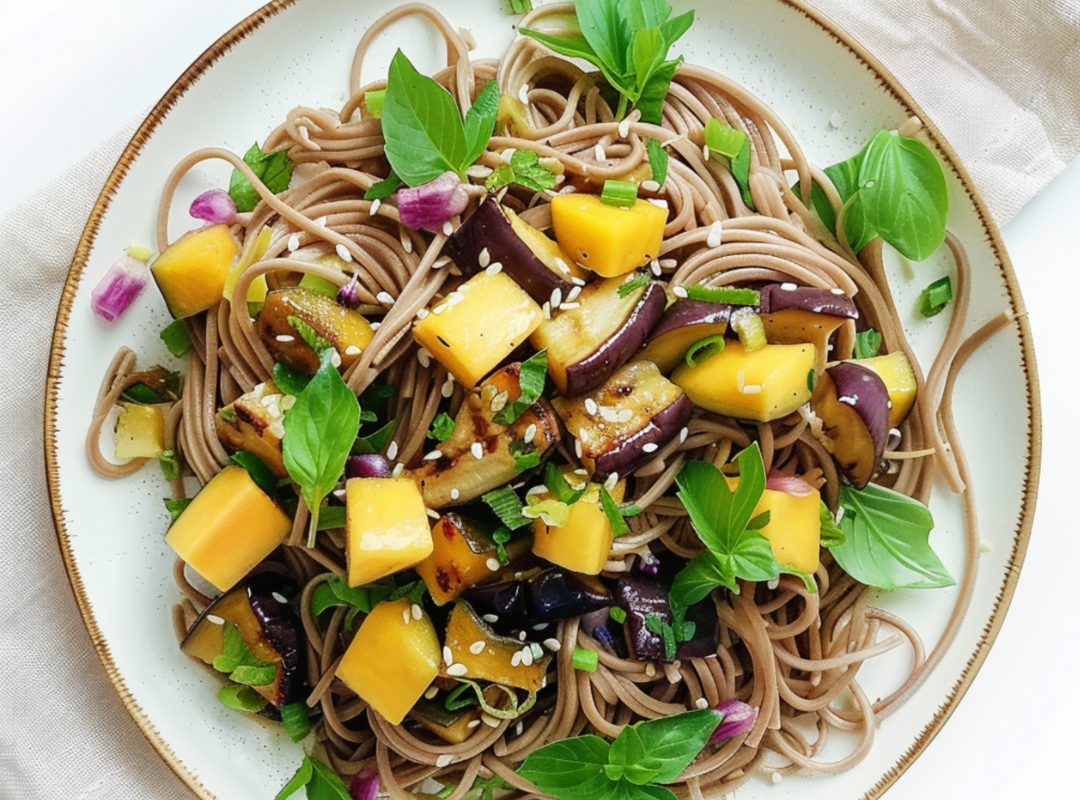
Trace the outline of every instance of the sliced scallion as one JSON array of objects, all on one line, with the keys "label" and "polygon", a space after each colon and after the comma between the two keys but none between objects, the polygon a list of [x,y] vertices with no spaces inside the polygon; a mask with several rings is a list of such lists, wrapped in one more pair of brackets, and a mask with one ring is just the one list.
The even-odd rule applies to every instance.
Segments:
[{"label": "sliced scallion", "polygon": [[733,287],[708,287],[699,285],[685,286],[688,299],[725,303],[732,305],[742,305],[755,306],[760,304],[760,292],[752,289]]},{"label": "sliced scallion", "polygon": [[725,340],[723,335],[719,334],[704,338],[694,343],[687,351],[685,355],[685,362],[690,368],[694,368],[706,360],[722,352],[725,346]]},{"label": "sliced scallion", "polygon": [[598,667],[599,659],[599,655],[597,651],[580,648],[576,648],[573,653],[572,658],[572,665],[575,670],[580,670],[590,672],[596,672]]},{"label": "sliced scallion", "polygon": [[763,348],[767,342],[763,321],[759,315],[747,310],[742,310],[731,315],[730,326],[737,334],[746,352],[752,352]]},{"label": "sliced scallion", "polygon": [[952,292],[951,279],[948,275],[928,285],[921,294],[919,307],[922,315],[928,318],[938,315],[951,301],[953,296]]},{"label": "sliced scallion", "polygon": [[637,199],[638,188],[636,183],[609,179],[605,181],[600,198],[603,203],[618,207],[627,208],[634,205]]}]

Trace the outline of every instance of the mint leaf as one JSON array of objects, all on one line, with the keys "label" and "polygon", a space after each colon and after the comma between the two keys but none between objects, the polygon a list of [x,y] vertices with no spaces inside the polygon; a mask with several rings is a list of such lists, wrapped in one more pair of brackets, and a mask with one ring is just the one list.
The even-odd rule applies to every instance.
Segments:
[{"label": "mint leaf", "polygon": [[520,394],[518,398],[507,402],[504,408],[494,415],[494,421],[503,425],[511,425],[530,407],[534,404],[543,392],[547,373],[547,350],[542,350],[529,358],[521,364],[518,380],[520,389]]},{"label": "mint leaf", "polygon": [[[287,189],[292,175],[293,165],[286,150],[263,153],[256,142],[243,156],[243,160],[251,169],[255,175],[272,193],[277,194]],[[258,193],[247,178],[239,170],[233,169],[228,192],[239,212],[248,212],[253,210],[261,199]]]},{"label": "mint leaf", "polygon": [[360,455],[381,453],[385,451],[396,432],[398,421],[395,418],[368,436],[357,438],[351,449],[352,454]]},{"label": "mint leaf", "polygon": [[859,196],[867,224],[906,257],[918,261],[926,259],[938,249],[944,240],[946,219],[948,211],[948,193],[943,170],[931,150],[919,140],[901,137],[888,131],[878,131],[868,143],[859,172]]},{"label": "mint leaf", "polygon": [[510,163],[501,165],[488,177],[485,183],[486,187],[489,191],[494,191],[507,185],[515,183],[538,192],[553,188],[556,184],[555,173],[550,169],[539,164],[539,156],[536,152],[529,150],[516,150],[511,157]]},{"label": "mint leaf", "polygon": [[163,498],[164,504],[170,515],[170,525],[175,522],[186,507],[192,502],[192,498],[184,498],[177,500],[170,498]]},{"label": "mint leaf", "polygon": [[246,644],[235,623],[229,622],[223,625],[223,652],[213,659],[212,666],[218,671],[228,673],[230,679],[237,683],[253,686],[268,685],[274,681],[277,673],[277,665],[259,660]]},{"label": "mint leaf", "polygon": [[248,686],[237,684],[228,684],[218,692],[217,697],[224,706],[231,709],[251,713],[257,713],[263,710],[268,704],[267,699]]},{"label": "mint leaf", "polygon": [[311,376],[304,374],[281,362],[275,362],[272,372],[272,379],[275,385],[283,392],[290,395],[299,395],[311,380]]},{"label": "mint leaf", "polygon": [[956,583],[929,545],[929,535],[934,523],[929,510],[916,500],[881,486],[869,484],[861,491],[842,485],[840,492],[840,503],[844,510],[839,526],[847,540],[842,544],[832,547],[831,551],[838,564],[852,577],[865,584],[888,590],[904,588],[939,588]]},{"label": "mint leaf", "polygon": [[301,701],[284,705],[279,708],[282,724],[293,742],[298,742],[305,738],[311,729],[309,714],[307,704]]},{"label": "mint leaf", "polygon": [[356,616],[361,613],[367,614],[380,602],[389,598],[396,588],[390,584],[373,584],[357,587],[350,587],[346,581],[334,574],[330,574],[325,582],[318,585],[312,595],[311,604],[311,614],[316,619],[325,611],[334,607],[344,606],[350,609],[345,620],[346,629],[350,628]]},{"label": "mint leaf", "polygon": [[290,477],[300,485],[300,491],[310,511],[308,546],[313,547],[318,525],[319,508],[323,499],[334,487],[343,474],[345,462],[359,430],[360,408],[356,397],[328,358],[324,358],[320,367],[305,389],[296,396],[296,401],[285,413],[283,422],[285,430],[282,446],[283,461]]},{"label": "mint leaf", "polygon": [[634,104],[642,114],[641,121],[654,124],[660,124],[662,117],[662,109],[671,81],[682,62],[682,58],[664,62],[650,75],[648,80],[644,83]]},{"label": "mint leaf", "polygon": [[608,790],[610,781],[603,770],[607,764],[610,745],[599,736],[587,735],[557,741],[542,747],[530,754],[517,772],[545,792],[563,800],[595,800]]}]

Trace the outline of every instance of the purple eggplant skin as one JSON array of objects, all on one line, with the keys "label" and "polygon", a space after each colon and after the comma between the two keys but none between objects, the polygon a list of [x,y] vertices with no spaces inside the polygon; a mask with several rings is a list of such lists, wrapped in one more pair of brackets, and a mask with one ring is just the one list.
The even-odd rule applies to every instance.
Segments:
[{"label": "purple eggplant skin", "polygon": [[280,685],[281,705],[301,701],[307,693],[307,687],[302,649],[301,622],[288,600],[288,595],[295,594],[280,576],[274,573],[263,573],[247,579],[247,596],[252,611],[259,622],[265,639],[281,657],[280,672],[281,678]]},{"label": "purple eggplant skin", "polygon": [[572,617],[584,615],[613,605],[614,601],[608,589],[598,580],[589,576],[580,575],[559,567],[545,570],[528,581],[526,599],[530,622],[555,622]]},{"label": "purple eggplant skin", "polygon": [[[499,583],[474,586],[464,592],[462,596],[485,621],[494,626],[497,632],[507,632],[514,629],[520,629],[525,625],[528,618],[525,603],[526,588],[525,582],[514,580]],[[491,617],[497,618],[493,623]]]},{"label": "purple eggplant skin", "polygon": [[380,454],[367,454],[348,457],[345,467],[346,479],[357,478],[391,478],[392,471],[388,460]]},{"label": "purple eggplant skin", "polygon": [[854,362],[841,362],[827,369],[815,390],[811,403],[812,409],[822,421],[824,434],[832,440],[832,454],[845,478],[856,488],[861,488],[867,484],[881,463],[889,431],[889,399],[888,390],[881,378],[873,371]]},{"label": "purple eggplant skin", "polygon": [[859,319],[859,313],[852,299],[842,292],[837,293],[830,289],[814,287],[802,287],[789,283],[769,284],[761,288],[760,313],[769,314],[785,310],[796,310],[855,320]]},{"label": "purple eggplant skin", "polygon": [[623,625],[629,650],[636,660],[646,662],[668,662],[662,636],[648,630],[646,619],[652,615],[670,625],[672,621],[667,589],[657,581],[641,574],[631,572],[620,576],[616,588],[616,604],[627,614]]},{"label": "purple eggplant skin", "polygon": [[729,304],[689,299],[679,299],[670,305],[652,331],[636,358],[653,361],[664,375],[672,371],[683,359],[687,350],[696,342],[713,335],[721,335],[726,332],[731,313],[738,307]]},{"label": "purple eggplant skin", "polygon": [[611,375],[637,353],[662,315],[666,304],[666,294],[662,284],[652,280],[645,288],[638,302],[617,330],[591,353],[579,362],[569,365],[566,370],[566,396],[573,397],[593,391],[603,385]]},{"label": "purple eggplant skin", "polygon": [[[539,304],[547,303],[556,289],[560,289],[563,297],[567,296],[572,288],[571,284],[545,265],[514,230],[501,205],[493,200],[487,200],[462,224],[446,242],[444,249],[466,277],[473,276],[490,264],[501,263],[504,271]],[[486,266],[481,266],[480,254],[487,249]]]},{"label": "purple eggplant skin", "polygon": [[677,643],[677,658],[683,661],[693,658],[704,658],[716,656],[720,645],[720,625],[716,606],[710,597],[688,608],[684,620],[695,624],[694,634],[690,640]]},{"label": "purple eggplant skin", "polygon": [[681,394],[676,400],[650,418],[648,423],[637,432],[597,458],[595,462],[593,480],[601,482],[614,473],[626,476],[655,457],[655,450],[646,453],[645,446],[653,443],[659,449],[677,436],[690,420],[694,407],[687,394]]}]

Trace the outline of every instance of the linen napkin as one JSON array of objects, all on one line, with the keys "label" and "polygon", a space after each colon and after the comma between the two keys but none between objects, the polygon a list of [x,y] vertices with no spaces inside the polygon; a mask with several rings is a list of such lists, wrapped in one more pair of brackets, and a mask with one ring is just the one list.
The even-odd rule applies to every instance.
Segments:
[{"label": "linen napkin", "polygon": [[[7,357],[0,368],[0,481],[0,633],[0,797],[190,800],[191,793],[154,752],[128,715],[95,655],[68,585],[49,509],[42,442],[44,385],[53,323],[63,284],[82,228],[98,192],[136,125],[132,120],[89,154],[73,154],[72,167],[64,176],[25,200],[0,221],[0,317],[5,323]],[[901,4],[882,0],[815,0],[813,4],[860,40],[907,88],[958,151],[999,224],[1003,224],[1052,180],[1080,149],[1080,5],[1063,0],[1016,4],[1007,0],[909,0]]]}]

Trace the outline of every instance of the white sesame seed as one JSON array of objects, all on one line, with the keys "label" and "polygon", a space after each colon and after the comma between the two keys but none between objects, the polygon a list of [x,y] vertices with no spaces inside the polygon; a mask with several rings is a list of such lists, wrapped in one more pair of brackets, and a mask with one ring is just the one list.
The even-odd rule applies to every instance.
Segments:
[{"label": "white sesame seed", "polygon": [[516,651],[511,657],[511,666],[516,667],[520,666],[522,657],[522,651]]},{"label": "white sesame seed", "polygon": [[492,169],[488,167],[478,164],[474,164],[467,169],[466,173],[469,177],[481,179],[485,179],[492,174]]},{"label": "white sesame seed", "polygon": [[406,466],[402,463],[397,463],[392,472],[392,476],[396,478],[401,476]]},{"label": "white sesame seed", "polygon": [[340,367],[342,362],[340,355],[335,348],[331,354],[330,363],[336,368]]},{"label": "white sesame seed", "polygon": [[767,588],[770,590],[774,590],[778,588],[779,584],[779,578],[774,578],[767,581]]},{"label": "white sesame seed", "polygon": [[448,296],[447,301],[448,305],[453,306],[459,304],[465,300],[465,296],[462,292],[458,291],[452,291]]},{"label": "white sesame seed", "polygon": [[508,392],[504,390],[495,395],[490,404],[490,407],[492,411],[497,413],[503,410],[509,401]]},{"label": "white sesame seed", "polygon": [[279,593],[277,592],[272,592],[272,598],[277,602],[281,604],[288,604],[288,599]]},{"label": "white sesame seed", "polygon": [[579,439],[575,441],[575,452],[576,456],[580,459],[583,455],[583,450],[582,445]]},{"label": "white sesame seed", "polygon": [[338,244],[335,249],[338,256],[345,262],[352,262],[353,258],[352,255],[346,246],[342,244]]},{"label": "white sesame seed", "polygon": [[379,303],[388,304],[392,305],[396,300],[389,293],[385,291],[381,291],[376,295],[376,299]]},{"label": "white sesame seed", "polygon": [[522,735],[524,728],[524,722],[520,719],[515,726],[515,735],[520,736]]},{"label": "white sesame seed", "polygon": [[286,343],[295,341],[295,337],[291,335],[285,334],[275,336],[276,341]]},{"label": "white sesame seed", "polygon": [[534,662],[539,660],[543,658],[544,654],[543,650],[540,644],[533,642],[529,646]]},{"label": "white sesame seed", "polygon": [[443,223],[442,230],[443,234],[447,236],[451,236],[453,234],[454,230],[452,223],[448,220]]},{"label": "white sesame seed", "polygon": [[648,202],[659,208],[664,209],[668,209],[668,202],[663,199],[651,198],[647,198]]},{"label": "white sesame seed", "polygon": [[703,710],[709,707],[707,699],[703,697],[699,697],[695,702],[695,707],[700,710]]},{"label": "white sesame seed", "polygon": [[417,355],[418,360],[422,367],[426,368],[430,367],[431,361],[431,355],[425,348],[419,348]]},{"label": "white sesame seed", "polygon": [[440,315],[446,311],[449,307],[449,305],[444,303],[436,306],[432,309],[431,313],[436,316]]},{"label": "white sesame seed", "polygon": [[442,754],[437,757],[436,762],[436,766],[440,768],[444,768],[448,766],[452,763],[453,759],[449,754]]},{"label": "white sesame seed", "polygon": [[468,669],[466,665],[458,663],[448,665],[446,670],[447,674],[454,677],[461,677],[467,675]]},{"label": "white sesame seed", "polygon": [[518,633],[518,637],[520,641],[524,642],[526,640],[527,636],[526,631],[522,631]]},{"label": "white sesame seed", "polygon": [[[441,269],[451,263],[450,258],[445,256],[440,256],[433,262],[432,269],[437,270]],[[466,286],[461,288],[467,288],[467,284]]]},{"label": "white sesame seed", "polygon": [[580,287],[584,287],[586,283],[584,279],[575,276],[570,279],[572,283],[576,286]]},{"label": "white sesame seed", "polygon": [[293,233],[288,240],[287,247],[290,252],[295,252],[300,246],[300,237],[298,233]]},{"label": "white sesame seed", "polygon": [[413,251],[413,244],[411,239],[405,232],[404,228],[401,228],[400,233],[400,238],[402,246],[405,252],[411,254]]},{"label": "white sesame seed", "polygon": [[662,269],[660,264],[658,260],[653,260],[650,264],[650,268],[654,276],[660,277],[662,274]]},{"label": "white sesame seed", "polygon": [[434,509],[426,508],[426,512],[427,516],[433,519],[438,520],[440,519],[440,513]]},{"label": "white sesame seed", "polygon": [[834,288],[830,290],[833,295],[841,296],[845,294],[844,290],[839,288]]},{"label": "white sesame seed", "polygon": [[533,665],[533,654],[530,647],[525,647],[520,651],[522,656],[521,661],[522,665],[527,667]]},{"label": "white sesame seed", "polygon": [[771,776],[771,781],[774,785],[780,783],[782,779],[781,773],[777,772],[773,772]]},{"label": "white sesame seed", "polygon": [[442,386],[440,392],[442,397],[449,398],[453,394],[454,388],[453,378],[449,376]]},{"label": "white sesame seed", "polygon": [[470,451],[474,458],[479,460],[483,457],[484,453],[483,446],[478,442],[473,442],[470,448]]},{"label": "white sesame seed", "polygon": [[424,461],[430,461],[437,460],[443,456],[443,454],[440,450],[436,449],[427,454],[423,458]]},{"label": "white sesame seed", "polygon": [[327,221],[327,216],[324,215],[319,217],[314,220],[314,224],[325,228]]},{"label": "white sesame seed", "polygon": [[530,424],[526,429],[524,433],[524,438],[526,441],[530,441],[534,439],[537,432],[537,428],[535,424]]},{"label": "white sesame seed", "polygon": [[212,614],[207,614],[206,619],[213,624],[218,625],[224,625],[224,620],[222,617]]},{"label": "white sesame seed", "polygon": [[387,452],[387,457],[389,460],[393,460],[397,457],[399,450],[399,446],[396,441],[392,441],[388,447]]},{"label": "white sesame seed", "polygon": [[619,411],[617,421],[621,423],[625,423],[631,421],[634,415],[633,409],[625,408]]},{"label": "white sesame seed", "polygon": [[562,291],[561,287],[556,287],[552,292],[550,300],[552,308],[558,308],[562,300]]},{"label": "white sesame seed", "polygon": [[602,145],[597,144],[594,149],[594,157],[597,162],[601,162],[606,161],[606,152]]},{"label": "white sesame seed", "polygon": [[618,128],[619,138],[627,138],[629,134],[630,130],[631,120],[628,118],[624,118],[619,124]]},{"label": "white sesame seed", "polygon": [[482,713],[481,718],[482,722],[489,727],[493,728],[497,728],[500,723],[498,719],[491,715],[486,713]]},{"label": "white sesame seed", "polygon": [[518,98],[523,104],[528,105],[529,103],[529,85],[526,83],[519,88],[518,94]]},{"label": "white sesame seed", "polygon": [[745,384],[745,371],[740,369],[737,373],[737,388],[739,392],[743,391]]},{"label": "white sesame seed", "polygon": [[605,481],[603,485],[605,489],[610,493],[615,487],[618,482],[619,478],[618,472],[612,472]]},{"label": "white sesame seed", "polygon": [[369,213],[372,217],[377,214],[382,203],[381,199],[375,199],[371,204],[369,209]]},{"label": "white sesame seed", "polygon": [[497,572],[500,568],[500,563],[497,558],[492,557],[487,559],[485,563],[488,570],[492,572]]},{"label": "white sesame seed", "polygon": [[452,488],[450,494],[451,500],[458,500],[460,497],[460,491],[456,488]]},{"label": "white sesame seed", "polygon": [[684,443],[686,441],[689,432],[687,427],[683,427],[680,432],[680,443]]},{"label": "white sesame seed", "polygon": [[546,486],[541,484],[530,488],[526,493],[526,497],[539,495],[544,494],[548,491]]},{"label": "white sesame seed", "polygon": [[492,276],[496,275],[502,271],[503,267],[502,262],[492,262],[486,269],[486,274]]},{"label": "white sesame seed", "polygon": [[411,614],[409,609],[404,609],[402,613],[403,617],[403,621],[405,625],[410,624],[411,620]]},{"label": "white sesame seed", "polygon": [[646,191],[653,192],[659,191],[660,185],[657,181],[651,179],[641,182],[641,188]]},{"label": "white sesame seed", "polygon": [[430,700],[437,696],[439,690],[438,687],[433,685],[426,690],[424,694],[425,698]]},{"label": "white sesame seed", "polygon": [[549,623],[544,622],[538,623],[532,626],[532,630],[537,632],[542,631],[549,627]]},{"label": "white sesame seed", "polygon": [[673,294],[677,297],[684,299],[688,297],[688,293],[686,288],[681,286],[677,286],[672,289]]},{"label": "white sesame seed", "polygon": [[711,154],[710,149],[708,145],[703,145],[702,150],[703,159],[707,161],[710,160]]},{"label": "white sesame seed", "polygon": [[652,453],[656,451],[659,447],[657,443],[650,442],[643,445],[642,450],[646,453]]},{"label": "white sesame seed", "polygon": [[475,729],[481,725],[481,719],[476,719],[471,721],[467,725],[467,729]]},{"label": "white sesame seed", "polygon": [[571,288],[571,289],[566,298],[567,303],[573,303],[577,299],[581,292],[581,287],[576,285]]},{"label": "white sesame seed", "polygon": [[485,268],[489,266],[490,262],[490,254],[488,248],[484,247],[480,252],[478,258],[478,263],[481,268]]},{"label": "white sesame seed", "polygon": [[570,274],[571,270],[567,264],[562,258],[556,257],[554,260],[556,266],[559,270],[565,274]]},{"label": "white sesame seed", "polygon": [[554,638],[549,638],[544,641],[543,645],[553,652],[558,652],[561,648],[561,644],[559,640]]},{"label": "white sesame seed", "polygon": [[478,655],[483,652],[487,644],[482,640],[478,640],[470,645],[469,650],[473,655]]},{"label": "white sesame seed", "polygon": [[650,662],[646,664],[645,673],[647,677],[652,678],[656,676],[656,668],[654,664]]},{"label": "white sesame seed", "polygon": [[761,385],[753,384],[746,384],[741,391],[745,394],[758,394],[762,392],[763,388]]},{"label": "white sesame seed", "polygon": [[551,309],[550,302],[545,302],[542,307],[542,311],[544,319],[551,319]]},{"label": "white sesame seed", "polygon": [[359,355],[362,351],[358,346],[354,345],[349,345],[345,351],[345,355],[351,357]]},{"label": "white sesame seed", "polygon": [[711,248],[718,247],[722,242],[722,225],[720,221],[717,221],[711,224],[706,242],[707,246]]},{"label": "white sesame seed", "polygon": [[585,399],[584,403],[586,411],[589,415],[596,415],[598,408],[597,402],[592,398],[590,397]]},{"label": "white sesame seed", "polygon": [[492,614],[486,614],[481,618],[485,621],[492,624],[497,623],[499,619],[498,615]]},{"label": "white sesame seed", "polygon": [[423,613],[422,608],[417,604],[413,604],[411,607],[411,611],[413,618],[418,621],[422,619]]},{"label": "white sesame seed", "polygon": [[569,310],[576,309],[580,307],[580,303],[576,302],[565,302],[560,306],[564,310]]},{"label": "white sesame seed", "polygon": [[417,314],[417,319],[420,320],[426,319],[431,313],[428,309],[420,309]]}]

